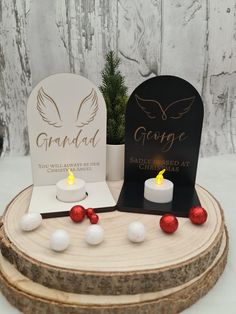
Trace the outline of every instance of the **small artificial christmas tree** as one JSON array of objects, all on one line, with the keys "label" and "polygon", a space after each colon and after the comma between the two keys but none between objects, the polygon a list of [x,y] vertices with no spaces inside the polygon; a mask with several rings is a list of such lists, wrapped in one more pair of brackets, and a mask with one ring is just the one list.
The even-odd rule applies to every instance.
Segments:
[{"label": "small artificial christmas tree", "polygon": [[128,98],[127,92],[127,88],[125,85],[124,76],[122,76],[118,68],[120,63],[120,59],[116,56],[114,51],[110,51],[106,56],[106,61],[105,66],[102,72],[102,84],[100,88],[106,103],[107,109],[107,144],[124,144],[125,126],[125,109]]}]

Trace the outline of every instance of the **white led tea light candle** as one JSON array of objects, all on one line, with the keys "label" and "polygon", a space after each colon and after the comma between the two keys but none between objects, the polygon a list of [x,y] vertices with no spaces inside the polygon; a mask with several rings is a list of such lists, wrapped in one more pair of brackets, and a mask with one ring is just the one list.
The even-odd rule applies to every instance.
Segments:
[{"label": "white led tea light candle", "polygon": [[165,169],[161,170],[156,177],[157,178],[151,178],[145,181],[144,192],[144,198],[150,201],[157,203],[167,203],[172,201],[173,197],[173,190],[174,186],[172,182],[172,181],[163,178],[163,174],[165,171]]},{"label": "white led tea light candle", "polygon": [[57,190],[56,195],[57,199],[64,202],[75,202],[83,200],[86,196],[85,183],[85,181],[81,179],[75,178],[73,172],[70,171],[70,168],[68,171],[68,177],[65,179],[60,180],[56,185]]}]

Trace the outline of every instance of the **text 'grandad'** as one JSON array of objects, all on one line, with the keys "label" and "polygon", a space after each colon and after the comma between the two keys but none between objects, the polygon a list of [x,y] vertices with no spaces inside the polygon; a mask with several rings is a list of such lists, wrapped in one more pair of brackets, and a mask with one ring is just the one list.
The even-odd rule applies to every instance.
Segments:
[{"label": "text 'grandad'", "polygon": [[93,136],[88,137],[83,135],[82,130],[79,131],[75,137],[64,136],[60,137],[54,137],[50,136],[46,133],[43,132],[38,135],[36,139],[36,144],[39,148],[43,148],[46,151],[53,147],[63,148],[71,146],[75,146],[73,147],[78,148],[82,145],[86,146],[90,146],[94,148],[96,147],[99,141],[98,137],[99,131],[99,129],[97,129]]}]

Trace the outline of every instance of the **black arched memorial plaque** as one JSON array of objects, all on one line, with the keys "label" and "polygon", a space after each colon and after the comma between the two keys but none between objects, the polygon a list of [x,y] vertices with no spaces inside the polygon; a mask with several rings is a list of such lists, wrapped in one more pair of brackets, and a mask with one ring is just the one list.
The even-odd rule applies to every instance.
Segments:
[{"label": "black arched memorial plaque", "polygon": [[[190,207],[194,205],[200,205],[198,197],[194,187],[197,167],[202,127],[203,115],[203,104],[200,96],[196,89],[188,82],[180,78],[173,76],[157,76],[144,82],[136,88],[130,97],[127,105],[126,116],[125,155],[125,177],[123,186],[118,203],[119,210],[124,211],[162,214],[167,212],[171,212],[178,216],[187,216]],[[165,204],[153,203],[143,198],[145,180],[156,176],[162,168],[166,168],[165,177],[174,183],[174,196],[172,202]]]}]

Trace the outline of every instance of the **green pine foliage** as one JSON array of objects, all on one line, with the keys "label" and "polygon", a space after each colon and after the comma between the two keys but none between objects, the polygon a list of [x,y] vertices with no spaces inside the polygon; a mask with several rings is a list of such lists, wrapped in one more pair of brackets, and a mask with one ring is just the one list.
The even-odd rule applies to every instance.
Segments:
[{"label": "green pine foliage", "polygon": [[110,51],[106,56],[106,62],[104,68],[102,72],[102,84],[100,88],[106,103],[107,109],[107,144],[120,144],[124,143],[125,127],[125,111],[127,100],[128,100],[127,89],[124,78],[119,70],[120,59],[116,56],[114,51]]}]

